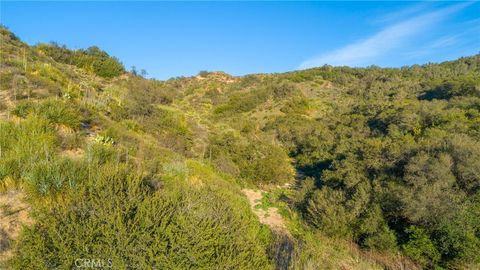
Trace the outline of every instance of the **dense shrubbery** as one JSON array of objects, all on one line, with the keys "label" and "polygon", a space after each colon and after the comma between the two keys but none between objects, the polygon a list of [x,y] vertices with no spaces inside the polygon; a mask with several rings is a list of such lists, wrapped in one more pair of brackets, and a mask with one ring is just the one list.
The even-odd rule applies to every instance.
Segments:
[{"label": "dense shrubbery", "polygon": [[25,231],[19,242],[18,255],[12,266],[21,269],[31,269],[73,268],[77,258],[95,258],[110,262],[114,269],[143,269],[152,267],[162,269],[209,269],[213,268],[232,269],[269,269],[269,263],[265,252],[269,237],[267,231],[261,228],[248,209],[248,205],[235,192],[213,186],[189,186],[184,182],[166,183],[166,186],[158,189],[148,183],[161,180],[145,179],[132,168],[108,163],[99,167],[92,168],[90,177],[86,179],[86,183],[72,191],[69,202],[64,205],[57,205],[54,209],[45,211],[35,226]]},{"label": "dense shrubbery", "polygon": [[[124,71],[120,63],[96,48],[74,52],[58,46],[42,45],[30,48],[11,36],[6,36],[0,47],[8,56],[0,81],[4,101],[0,107],[0,124],[0,182],[4,190],[13,182],[49,204],[33,202],[37,223],[24,231],[18,243],[13,268],[71,268],[77,257],[111,259],[115,268],[216,268],[267,269],[273,266],[271,259],[299,268],[340,268],[345,249],[339,243],[352,241],[371,254],[381,251],[383,258],[396,258],[399,253],[408,256],[424,269],[476,269],[480,263],[480,96],[480,55],[449,62],[397,69],[332,67],[328,66],[285,74],[253,75],[238,78],[219,73],[202,74],[201,78],[179,78],[161,82],[134,76],[108,80]],[[287,219],[292,239],[273,237],[258,222],[238,190],[240,186],[253,186],[281,190],[281,196],[266,196],[264,207],[276,204]],[[95,76],[58,63],[53,60],[87,69],[107,79],[100,80]],[[18,48],[27,48],[28,69],[24,69]],[[275,186],[296,181],[292,188]],[[321,245],[328,241],[334,243],[330,249]],[[380,263],[387,268],[397,264]]]},{"label": "dense shrubbery", "polygon": [[294,176],[294,171],[291,165],[288,157],[284,150],[278,146],[264,143],[251,142],[232,131],[230,132],[225,132],[211,138],[210,145],[205,154],[212,161],[216,168],[222,171],[244,179],[250,182],[258,184],[283,184],[292,180]]},{"label": "dense shrubbery", "polygon": [[[281,116],[267,126],[267,130],[273,130],[288,149],[297,162],[298,168],[309,176],[315,177],[315,185],[310,181],[303,182],[298,206],[303,212],[306,221],[328,234],[352,238],[363,247],[384,250],[401,250],[426,268],[443,267],[462,268],[466,262],[475,265],[480,263],[480,238],[479,221],[476,217],[478,209],[478,185],[480,181],[478,164],[479,151],[477,126],[479,120],[477,112],[460,109],[458,100],[476,102],[475,95],[479,82],[469,75],[456,77],[440,84],[435,90],[436,96],[432,96],[431,88],[436,82],[423,82],[429,100],[422,94],[413,94],[410,99],[384,100],[383,94],[388,95],[388,83],[375,86],[376,94],[372,96],[360,96],[358,107],[346,108],[341,113],[313,121],[304,117]],[[355,89],[365,89],[350,82],[357,79],[351,78],[346,81],[337,81],[350,87],[349,95],[359,97]],[[450,72],[450,70],[441,70],[441,66],[432,66],[418,71],[417,75],[432,72]],[[456,63],[460,66],[464,63],[460,61]],[[400,96],[407,94],[396,93]]]},{"label": "dense shrubbery", "polygon": [[220,114],[228,115],[245,112],[252,110],[262,103],[268,100],[268,92],[264,89],[260,89],[257,91],[253,91],[245,95],[240,94],[232,96],[227,104],[220,106],[215,109],[215,113]]},{"label": "dense shrubbery", "polygon": [[97,47],[91,47],[85,50],[82,49],[73,51],[68,49],[64,46],[60,46],[54,42],[50,44],[41,44],[37,45],[38,49],[54,59],[56,61],[63,63],[74,65],[94,73],[99,76],[107,78],[118,76],[125,72],[123,64],[117,59],[108,55],[108,54]]},{"label": "dense shrubbery", "polygon": [[[33,116],[29,116],[24,122],[23,120],[19,126],[9,122],[0,122],[0,147],[1,151],[0,168],[0,181],[4,180],[8,177],[15,179],[28,179],[33,186],[49,185],[53,184],[54,179],[47,176],[41,178],[29,177],[35,173],[35,169],[41,167],[42,162],[53,161],[56,157],[54,152],[57,142],[57,137],[50,123],[46,120],[42,118]],[[40,192],[45,193],[49,190],[45,186]]]},{"label": "dense shrubbery", "polygon": [[79,129],[83,117],[78,109],[78,105],[75,105],[66,101],[58,100],[54,99],[50,99],[40,102],[31,102],[27,101],[18,104],[12,112],[15,115],[24,118],[31,114],[33,115],[40,116],[54,124],[59,124],[74,129]]}]

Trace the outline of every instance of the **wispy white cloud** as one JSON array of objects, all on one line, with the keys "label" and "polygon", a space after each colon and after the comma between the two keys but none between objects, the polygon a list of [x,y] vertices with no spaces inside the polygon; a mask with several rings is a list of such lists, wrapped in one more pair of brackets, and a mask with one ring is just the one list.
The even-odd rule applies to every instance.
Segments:
[{"label": "wispy white cloud", "polygon": [[405,53],[404,56],[408,58],[414,58],[427,55],[434,53],[437,53],[438,51],[458,44],[459,39],[459,35],[446,35],[448,36],[443,36],[416,49],[416,50]]},{"label": "wispy white cloud", "polygon": [[369,19],[373,23],[387,23],[397,21],[405,18],[406,17],[410,17],[423,11],[424,11],[431,6],[431,3],[427,3],[426,2],[414,5],[413,5],[403,9],[384,14],[382,16],[375,18]]},{"label": "wispy white cloud", "polygon": [[444,50],[453,47],[463,47],[473,45],[472,42],[476,44],[480,50],[480,38],[474,39],[470,39],[467,37],[480,37],[480,19],[473,19],[475,20],[468,21],[458,25],[457,29],[463,29],[463,30],[454,34],[446,35],[441,36],[426,44],[417,48],[416,50],[406,53],[405,56],[411,58],[428,55],[435,54],[442,50]]},{"label": "wispy white cloud", "polygon": [[306,60],[298,67],[301,69],[309,68],[326,64],[337,66],[339,65],[360,66],[364,66],[372,64],[381,57],[386,55],[393,50],[399,49],[413,38],[424,32],[429,30],[433,26],[450,15],[470,5],[470,3],[461,3],[418,15],[418,14],[406,20],[394,24],[387,27],[368,38],[354,43],[320,56]]}]

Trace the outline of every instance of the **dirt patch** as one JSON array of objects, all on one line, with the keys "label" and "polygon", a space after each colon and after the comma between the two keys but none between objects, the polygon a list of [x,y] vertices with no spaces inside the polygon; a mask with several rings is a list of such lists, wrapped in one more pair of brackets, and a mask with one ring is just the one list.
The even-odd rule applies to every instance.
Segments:
[{"label": "dirt patch", "polygon": [[13,242],[18,236],[23,225],[28,225],[32,224],[32,220],[29,215],[30,207],[25,201],[25,195],[22,191],[12,190],[4,193],[0,193],[0,266],[9,259],[12,257]]},{"label": "dirt patch", "polygon": [[67,157],[71,159],[81,159],[84,155],[84,150],[80,148],[77,148],[73,149],[68,149],[61,152],[61,155]]},{"label": "dirt patch", "polygon": [[8,117],[8,111],[12,104],[11,100],[9,99],[7,95],[7,91],[3,90],[0,90],[0,119],[7,119]]},{"label": "dirt patch", "polygon": [[259,205],[262,198],[262,191],[257,191],[250,189],[243,189],[242,191],[248,199],[250,203],[251,207],[253,211],[258,217],[260,222],[270,227],[271,229],[285,232],[287,231],[283,217],[280,214],[278,208],[274,207],[270,207],[266,209],[261,209],[256,206]]}]

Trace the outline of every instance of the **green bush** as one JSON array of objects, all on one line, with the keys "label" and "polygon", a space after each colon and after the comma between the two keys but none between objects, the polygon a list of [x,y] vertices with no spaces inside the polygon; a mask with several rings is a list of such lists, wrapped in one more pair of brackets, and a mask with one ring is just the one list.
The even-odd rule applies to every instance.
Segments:
[{"label": "green bush", "polygon": [[350,235],[351,233],[349,226],[350,218],[348,212],[343,205],[345,200],[344,194],[340,191],[332,190],[328,188],[324,188],[323,190],[316,190],[308,204],[307,211],[307,215],[309,222],[329,235],[342,236]]},{"label": "green bush", "polygon": [[[35,225],[25,231],[19,242],[14,268],[72,268],[77,254],[92,259],[96,254],[122,268],[220,268],[258,269],[271,267],[264,252],[270,241],[267,230],[258,224],[245,200],[239,194],[238,186],[255,185],[275,190],[274,186],[295,180],[300,188],[285,188],[280,195],[265,197],[261,204],[263,208],[278,204],[298,250],[291,251],[291,242],[279,236],[273,251],[277,266],[286,266],[292,253],[299,257],[297,268],[348,268],[335,238],[341,237],[369,250],[369,260],[378,260],[377,251],[388,260],[397,260],[397,242],[403,252],[427,268],[471,269],[480,264],[479,192],[480,186],[480,112],[479,81],[480,59],[478,55],[444,63],[398,68],[356,68],[328,66],[284,74],[261,74],[239,77],[212,72],[200,80],[196,77],[171,79],[167,81],[146,80],[136,75],[123,79],[109,79],[125,72],[120,62],[97,48],[73,51],[55,44],[29,47],[1,27],[1,54],[5,58],[0,78],[4,110],[15,102],[14,117],[11,122],[0,121],[0,189],[19,182],[29,195],[37,217]],[[322,245],[326,238],[320,235],[334,236],[329,250]],[[358,262],[364,252],[356,252],[351,261]],[[184,158],[193,156],[199,160],[185,162]],[[66,65],[74,65],[89,72],[82,72]],[[29,65],[24,69],[23,50]],[[383,268],[392,268],[386,262],[381,262]],[[223,173],[220,177],[210,166]],[[302,235],[311,238],[303,242]]]},{"label": "green bush", "polygon": [[146,184],[147,180],[132,172],[133,168],[107,164],[91,172],[92,176],[82,185],[73,191],[68,204],[64,205],[58,204],[51,210],[43,209],[33,227],[25,230],[19,240],[17,248],[17,256],[12,263],[13,269],[37,269],[70,268],[75,267],[75,259],[99,259],[105,262],[111,262],[114,269],[144,269],[148,268],[169,269],[267,269],[271,267],[266,255],[268,236],[249,211],[249,206],[236,195],[227,190],[219,190],[211,187],[199,188],[176,183],[168,184],[160,190],[154,190]]},{"label": "green bush", "polygon": [[17,124],[9,122],[0,122],[0,147],[1,151],[0,168],[0,176],[10,176],[14,179],[20,179],[22,173],[26,173],[27,169],[37,162],[43,160],[47,160],[55,157],[54,150],[57,144],[57,137],[49,122],[42,118],[34,116],[28,116],[25,120]]},{"label": "green bush", "polygon": [[303,97],[295,97],[288,101],[280,110],[285,113],[288,114],[307,114],[308,110],[312,109],[311,108],[311,104],[310,106],[309,100]]},{"label": "green bush", "polygon": [[60,192],[66,188],[71,188],[77,185],[85,175],[86,169],[82,161],[72,161],[66,158],[60,157],[56,152],[59,142],[56,134],[47,120],[34,116],[28,116],[25,120],[17,124],[9,122],[0,122],[0,147],[1,151],[0,166],[0,185],[2,180],[8,176],[16,181],[25,185],[30,190],[41,195]]},{"label": "green bush", "polygon": [[109,162],[118,161],[119,154],[112,145],[113,144],[105,143],[101,142],[95,142],[91,144],[88,145],[85,157],[86,157],[86,159],[89,164],[100,165],[104,164]]},{"label": "green bush", "polygon": [[84,50],[82,49],[73,51],[68,49],[64,46],[60,46],[54,42],[50,44],[41,44],[37,45],[37,48],[55,60],[62,63],[74,65],[92,72],[99,76],[106,78],[111,78],[126,73],[123,64],[117,59],[108,55],[107,53],[94,46]]},{"label": "green bush", "polygon": [[255,184],[283,184],[291,181],[294,177],[294,170],[291,164],[288,156],[282,148],[273,144],[253,142],[249,143],[243,138],[233,132],[224,132],[210,138],[210,144],[206,152],[207,157],[212,160],[214,165],[220,170],[224,172],[239,176],[245,180]]},{"label": "green bush", "polygon": [[26,101],[19,103],[12,111],[13,114],[23,118],[30,114],[33,114],[48,119],[52,123],[56,124],[60,124],[73,129],[79,129],[81,121],[83,120],[80,112],[75,104],[72,104],[67,101],[58,100],[52,99],[48,99],[39,103]]},{"label": "green bush", "polygon": [[261,104],[267,101],[271,93],[266,89],[256,89],[258,90],[248,92],[247,94],[236,95],[232,96],[226,104],[218,106],[214,111],[216,114],[221,115],[228,116],[237,113],[241,113],[250,111],[254,109]]},{"label": "green bush", "polygon": [[448,99],[459,96],[480,96],[480,80],[476,77],[470,75],[457,77],[453,79],[446,80],[439,85],[423,94],[420,98],[429,100],[436,99]]},{"label": "green bush", "polygon": [[448,268],[455,268],[454,265],[464,262],[468,262],[479,265],[480,263],[480,196],[478,193],[462,205],[456,207],[456,211],[447,215],[442,216],[437,224],[433,228],[429,228],[431,232],[431,238],[442,257],[442,260]]},{"label": "green bush", "polygon": [[359,219],[359,222],[353,226],[356,235],[355,237],[362,247],[366,247],[373,250],[390,251],[395,251],[397,248],[397,240],[394,231],[389,228],[383,217],[380,206],[377,205],[372,207],[363,213],[362,214]]},{"label": "green bush", "polygon": [[22,174],[22,178],[29,186],[42,195],[45,195],[49,193],[56,193],[61,192],[66,188],[74,188],[81,183],[82,180],[86,177],[87,169],[84,163],[80,161],[72,161],[63,157],[62,159],[55,159],[41,160],[31,164]]},{"label": "green bush", "polygon": [[409,240],[403,247],[406,254],[425,267],[432,268],[439,262],[440,258],[440,254],[426,232],[422,229],[414,226],[410,226],[406,231],[409,235]]},{"label": "green bush", "polygon": [[0,89],[4,91],[10,90],[12,87],[12,83],[14,79],[14,74],[10,73],[3,73],[2,71],[0,78]]}]

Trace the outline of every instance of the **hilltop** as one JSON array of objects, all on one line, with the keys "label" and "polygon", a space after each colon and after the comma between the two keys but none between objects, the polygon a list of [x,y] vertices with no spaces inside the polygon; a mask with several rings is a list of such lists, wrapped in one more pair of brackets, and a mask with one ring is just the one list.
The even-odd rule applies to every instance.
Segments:
[{"label": "hilltop", "polygon": [[277,74],[256,74],[237,77],[221,72],[201,72],[198,76],[174,78],[164,81],[148,79],[126,70],[119,60],[96,47],[75,51],[54,43],[29,46],[5,28],[0,28],[0,215],[18,225],[0,227],[0,266],[15,269],[73,268],[87,259],[119,269],[469,269],[480,268],[480,55],[437,64],[416,65],[400,68],[357,68],[328,66]]}]

